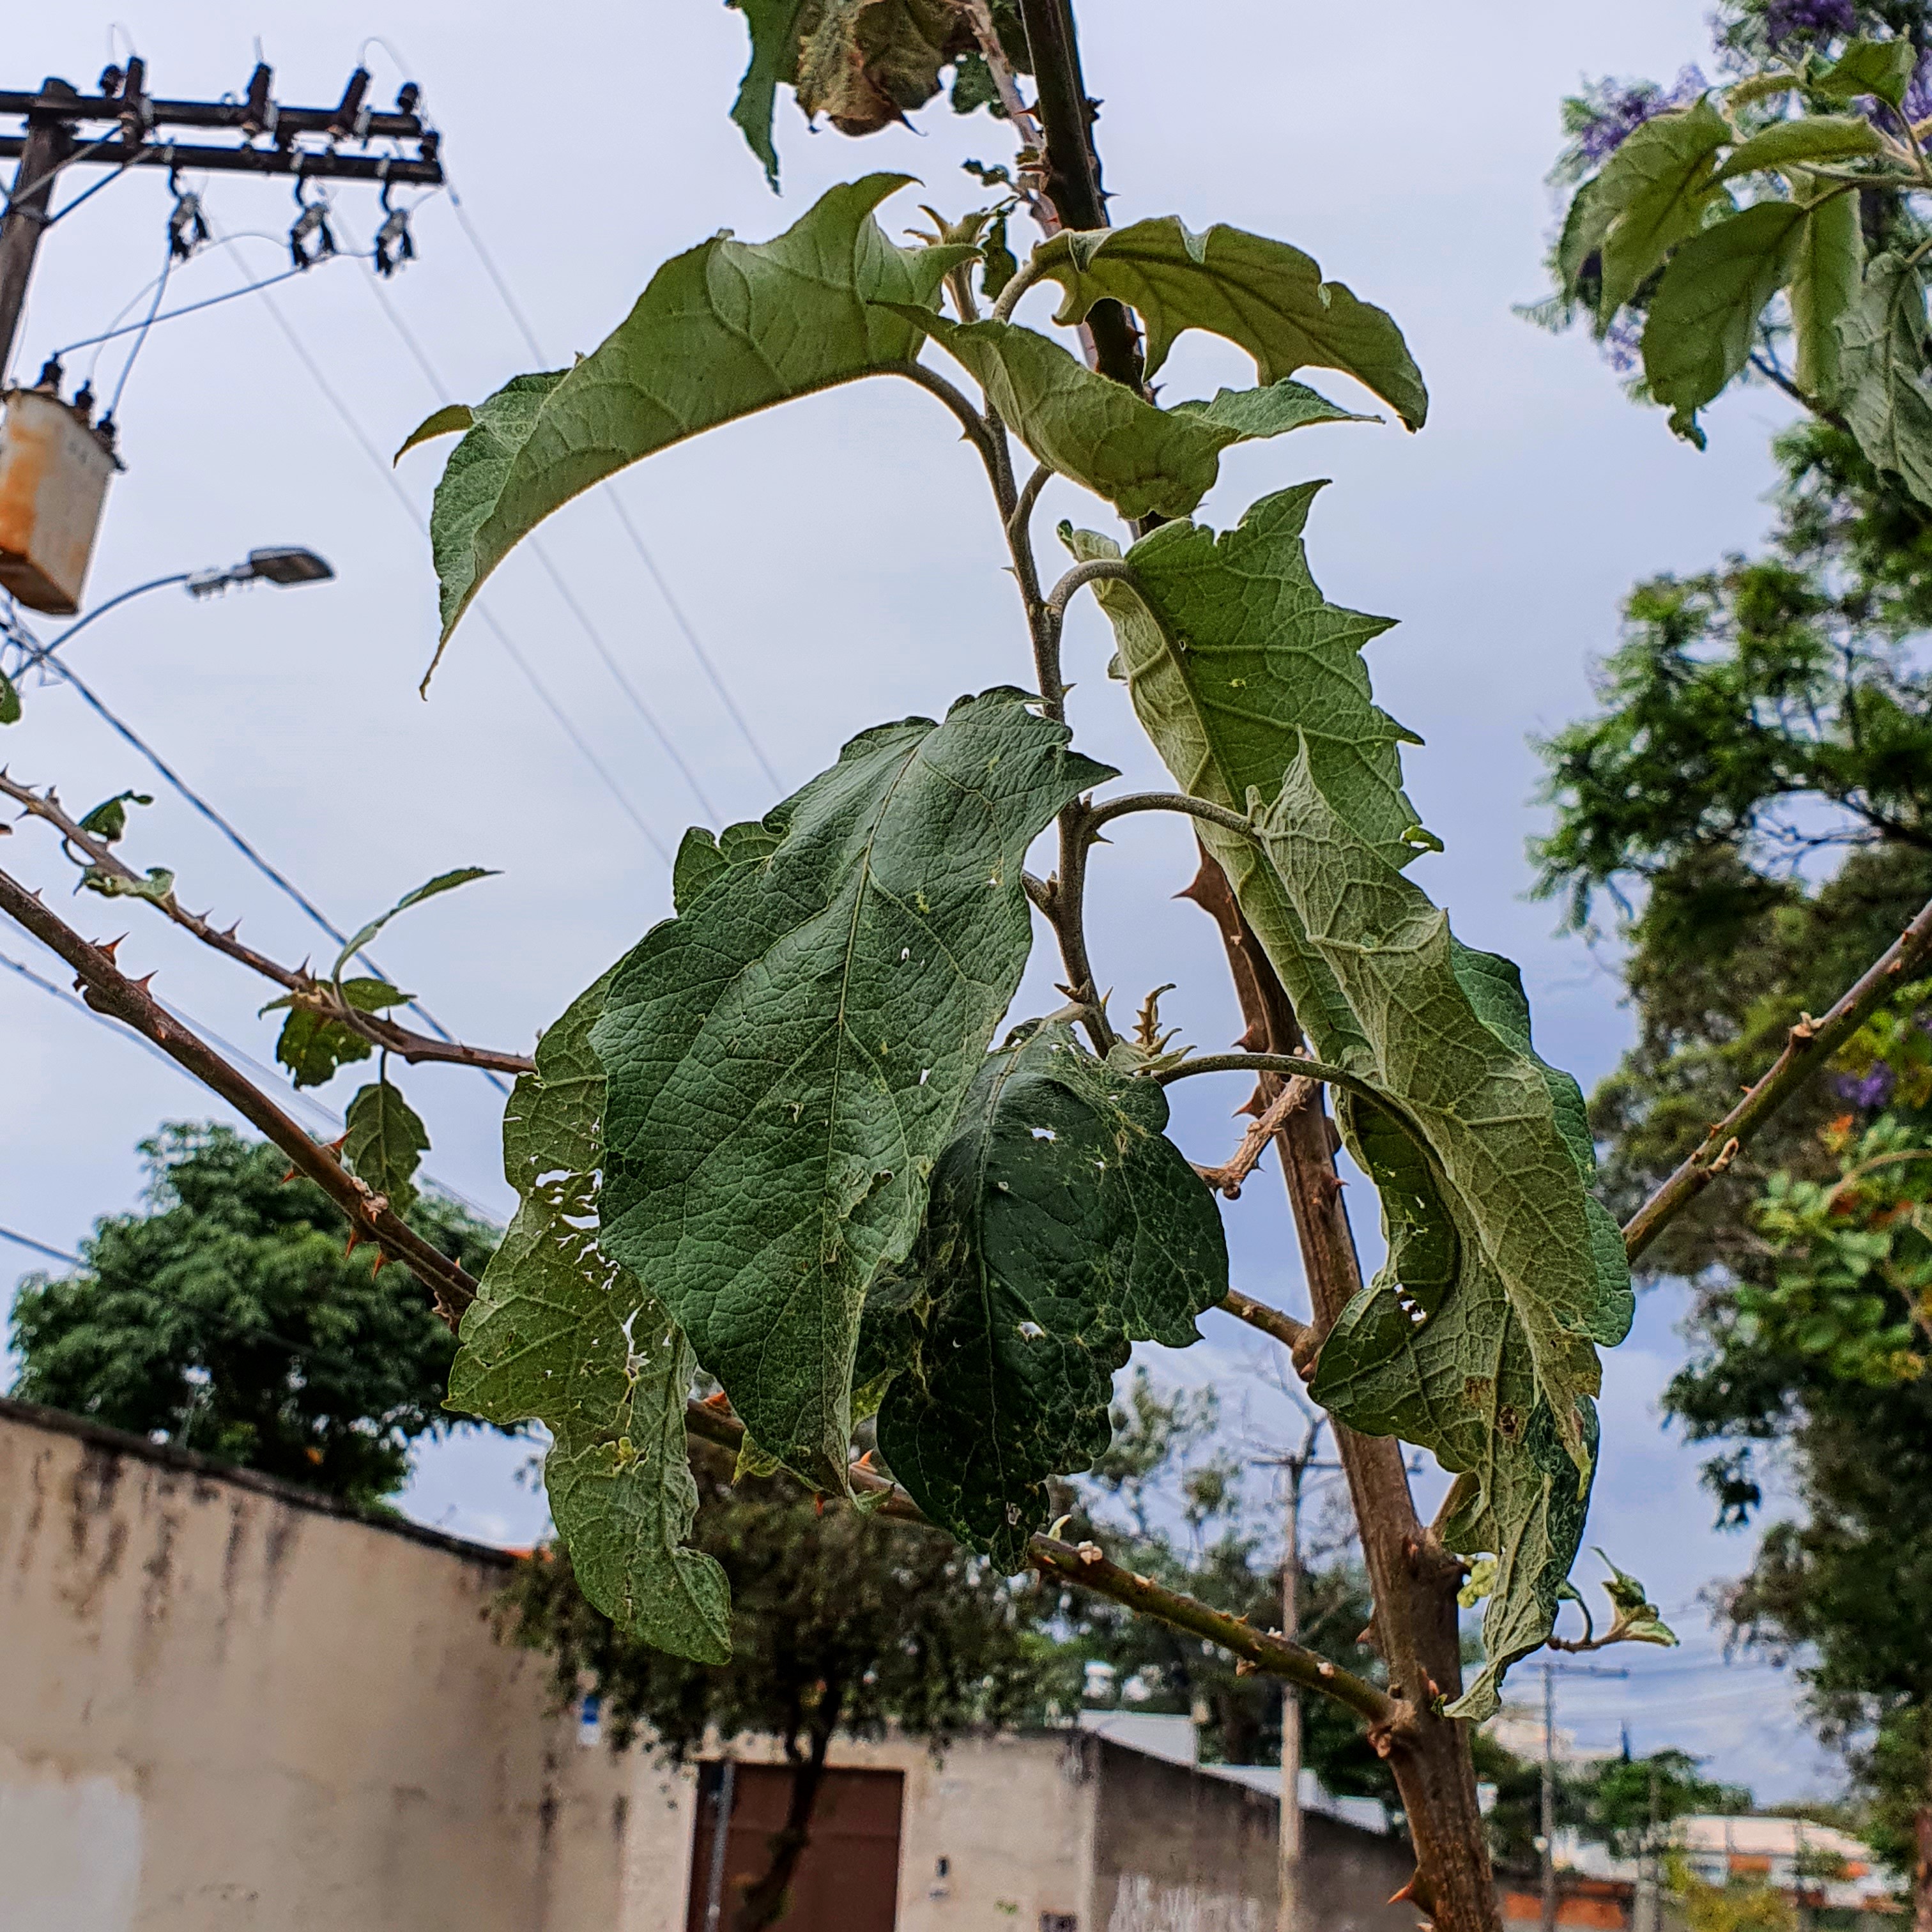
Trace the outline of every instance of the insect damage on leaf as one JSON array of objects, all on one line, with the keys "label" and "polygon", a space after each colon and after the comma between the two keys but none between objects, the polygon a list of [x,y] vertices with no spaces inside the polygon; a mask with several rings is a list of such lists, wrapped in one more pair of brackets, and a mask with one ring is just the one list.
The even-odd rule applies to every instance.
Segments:
[{"label": "insect damage on leaf", "polygon": [[604,1006],[612,975],[607,973],[575,1001],[538,1044],[536,1070],[518,1078],[504,1116],[505,1172],[520,1204],[463,1322],[447,1406],[503,1424],[538,1419],[554,1437],[544,1467],[552,1515],[586,1598],[634,1638],[699,1662],[722,1664],[730,1658],[728,1591],[723,1571],[710,1556],[683,1547],[698,1499],[687,1459],[684,1415],[696,1367],[689,1346],[661,1303],[601,1250],[596,1233],[604,1079],[588,1037]]},{"label": "insect damage on leaf", "polygon": [[1031,934],[1021,868],[1028,845],[1064,805],[1112,772],[1068,750],[1066,728],[1034,715],[1024,693],[999,689],[958,701],[941,723],[918,718],[874,728],[848,742],[838,761],[766,816],[770,848],[741,833],[749,862],[712,870],[676,918],[652,928],[619,970],[593,1042],[609,1076],[604,1248],[660,1293],[761,1447],[814,1484],[844,1491],[860,1308],[876,1270],[907,1257],[925,1209],[928,1181],[1024,965]]},{"label": "insect damage on leaf", "polygon": [[979,1072],[935,1170],[928,1214],[910,1258],[874,1284],[862,1328],[858,1381],[885,1389],[878,1414],[878,1444],[893,1472],[928,1515],[1012,1572],[1024,1566],[1028,1538],[1048,1519],[1047,1478],[1085,1470],[1110,1441],[1112,1378],[1137,1340],[1182,1348],[1199,1339],[1194,1318],[1227,1293],[1226,1246],[1213,1195],[1165,1134],[1168,1110],[1162,1090],[1150,1078],[1114,1071],[1082,1047],[1070,1024],[1054,1020],[1022,1027]]},{"label": "insect damage on leaf", "polygon": [[[1403,871],[1427,842],[1402,787],[1400,745],[1413,736],[1374,704],[1360,648],[1388,622],[1327,604],[1309,574],[1302,535],[1317,484],[1268,497],[1221,536],[1186,523],[1163,526],[1126,554],[1133,578],[1095,586],[1113,627],[1136,712],[1182,790],[1259,817],[1266,849],[1205,822],[1198,827],[1288,992],[1314,1052],[1394,1096],[1431,1147],[1429,1157],[1372,1105],[1344,1096],[1336,1110],[1353,1153],[1378,1186],[1390,1260],[1324,1345],[1316,1393],[1353,1427],[1422,1443],[1470,1480],[1455,1548],[1496,1555],[1504,1579],[1489,1610],[1492,1675],[1473,1689],[1465,1714],[1490,1699],[1502,1665],[1550,1616],[1580,1538],[1594,1435],[1595,1343],[1616,1341],[1628,1319],[1628,1277],[1614,1225],[1586,1192],[1594,1161],[1576,1086],[1534,1058],[1519,983],[1509,963],[1463,948]],[[1107,554],[1106,539],[1076,536],[1076,555]]]}]

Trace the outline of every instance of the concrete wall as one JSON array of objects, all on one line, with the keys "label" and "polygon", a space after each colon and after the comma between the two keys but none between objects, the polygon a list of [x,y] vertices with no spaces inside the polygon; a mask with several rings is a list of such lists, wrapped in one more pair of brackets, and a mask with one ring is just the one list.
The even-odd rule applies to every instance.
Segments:
[{"label": "concrete wall", "polygon": [[497,1645],[484,1620],[506,1561],[495,1552],[404,1526],[380,1527],[278,1484],[18,1404],[0,1401],[0,1924],[41,1932],[630,1932],[662,1877],[638,1859],[638,1810],[662,1793],[638,1756],[582,1748],[572,1720],[550,1714],[542,1659]]},{"label": "concrete wall", "polygon": [[[1278,1800],[1206,1771],[1154,1759],[1096,1738],[1096,1813],[1092,1916],[1081,1922],[1099,1932],[1272,1932],[1276,1922]],[[1405,1840],[1381,1838],[1319,1814],[1304,1812],[1305,1904],[1311,1932],[1414,1932],[1414,1911],[1382,1903],[1408,1880],[1413,1865]]]}]

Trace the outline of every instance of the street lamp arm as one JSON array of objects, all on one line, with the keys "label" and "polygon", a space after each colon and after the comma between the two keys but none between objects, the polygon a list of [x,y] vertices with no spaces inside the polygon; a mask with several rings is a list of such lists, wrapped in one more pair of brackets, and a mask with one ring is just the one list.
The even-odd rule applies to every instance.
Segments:
[{"label": "street lamp arm", "polygon": [[37,649],[35,656],[51,656],[76,634],[99,617],[133,598],[149,591],[187,583],[191,573],[182,572],[157,578],[119,592],[76,620],[50,642]]}]

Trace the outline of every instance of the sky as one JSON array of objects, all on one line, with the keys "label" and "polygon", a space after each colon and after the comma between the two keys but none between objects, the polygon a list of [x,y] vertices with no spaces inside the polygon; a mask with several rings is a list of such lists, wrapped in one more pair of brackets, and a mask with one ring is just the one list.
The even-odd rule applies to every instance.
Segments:
[{"label": "sky", "polygon": [[[357,14],[268,0],[136,5],[34,11],[10,22],[8,88],[59,74],[83,88],[132,38],[157,94],[206,98],[244,88],[260,43],[285,103],[331,105],[361,54],[382,105],[411,77],[443,135],[452,183],[412,218],[418,258],[388,283],[354,258],[382,218],[369,190],[336,191],[337,261],[154,330],[127,376],[121,452],[88,601],[272,543],[308,544],[332,561],[334,582],[196,602],[164,588],[104,616],[68,653],[92,688],[340,927],[358,924],[430,875],[462,864],[500,868],[386,932],[379,956],[460,1036],[518,1049],[669,908],[668,852],[686,826],[755,816],[828,763],[853,732],[1030,673],[990,502],[950,416],[907,382],[855,385],[717,431],[623,476],[559,514],[499,571],[420,699],[436,634],[435,584],[422,527],[441,454],[388,455],[430,410],[596,346],[663,260],[722,228],[764,239],[834,182],[890,169],[921,182],[882,211],[889,232],[981,204],[961,160],[1010,159],[1007,130],[943,106],[858,145],[780,109],[781,199],[725,117],[746,53],[742,19],[711,0],[553,0],[540,19],[502,0],[391,0]],[[1400,620],[1369,652],[1378,701],[1427,741],[1407,756],[1408,792],[1447,849],[1412,869],[1468,940],[1521,962],[1544,1055],[1592,1084],[1630,1036],[1612,956],[1558,932],[1556,908],[1529,899],[1525,841],[1544,823],[1532,740],[1579,714],[1634,580],[1705,568],[1764,534],[1776,399],[1749,391],[1719,403],[1701,456],[1628,401],[1586,338],[1541,333],[1511,312],[1544,293],[1558,98],[1586,76],[1672,74],[1706,51],[1696,0],[1497,0],[1476,11],[1392,0],[1369,16],[1296,0],[1223,0],[1190,9],[1116,0],[1084,10],[1083,43],[1114,218],[1223,220],[1293,242],[1400,322],[1432,392],[1424,431],[1342,424],[1229,452],[1201,518],[1225,527],[1257,496],[1314,476],[1334,478],[1310,520],[1310,562],[1332,600]],[[1784,1674],[1724,1654],[1703,1594],[1749,1563],[1750,1538],[1714,1532],[1694,1449],[1663,1430],[1656,1402],[1682,1352],[1682,1290],[1662,1286],[1605,1366],[1604,1458],[1588,1538],[1646,1582],[1685,1645],[1600,1659],[1631,1674],[1564,1682],[1559,1719],[1586,1747],[1686,1748],[1768,1800],[1830,1788]],[[69,978],[26,934],[0,932],[0,1024],[10,1046],[0,1131],[0,1224],[63,1250],[139,1196],[137,1142],[163,1120],[224,1116],[175,1070],[20,973]],[[280,958],[332,957],[329,942],[65,688],[31,686],[0,757],[78,808],[128,788],[158,792],[122,850]],[[1210,1052],[1239,1031],[1212,928],[1172,895],[1192,870],[1185,829],[1148,816],[1125,822],[1094,870],[1093,948],[1119,1005],[1172,981],[1164,1016]],[[165,252],[166,177],[152,170],[116,183],[50,234],[33,289],[16,368],[144,312]],[[73,914],[196,1022],[263,1063],[273,1056],[262,987],[140,909],[82,901]],[[468,1432],[423,1453],[405,1507],[459,1534],[526,1544],[544,1528],[526,1444]],[[218,246],[174,272],[163,310],[226,292],[286,268],[290,187],[219,176],[202,186]],[[493,1214],[508,1211],[497,1142],[502,1097],[473,1071],[424,1066],[402,1077],[434,1138],[428,1171]],[[1067,632],[1078,742],[1137,784],[1166,782],[1106,664],[1105,623],[1082,603]],[[1227,1213],[1238,1282],[1286,1306],[1306,1306],[1281,1194],[1258,1180]],[[1154,1365],[1174,1380],[1215,1382],[1264,1435],[1288,1420],[1251,1370],[1248,1330],[1210,1316],[1202,1346]],[[1207,1079],[1177,1090],[1176,1132],[1198,1160],[1226,1157],[1240,1095]],[[1169,398],[1252,380],[1238,351],[1190,335],[1163,376]],[[70,873],[39,827],[8,841],[8,868],[63,896]],[[1057,483],[1041,512],[1112,527],[1106,508]],[[1045,958],[1030,972],[1015,1018],[1058,1004]],[[312,1100],[338,1114],[368,1069],[351,1068]],[[96,388],[121,380],[127,337],[100,351]],[[1372,1201],[1358,1187],[1354,1217],[1372,1250]]]}]

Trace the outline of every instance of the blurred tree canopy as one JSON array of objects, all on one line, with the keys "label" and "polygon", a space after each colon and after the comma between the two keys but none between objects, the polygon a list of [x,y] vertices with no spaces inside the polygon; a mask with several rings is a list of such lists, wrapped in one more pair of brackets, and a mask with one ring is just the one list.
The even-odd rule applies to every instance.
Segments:
[{"label": "blurred tree canopy", "polygon": [[[26,1276],[13,1304],[9,1332],[22,1364],[13,1394],[139,1434],[151,1436],[366,1506],[392,1494],[406,1478],[412,1443],[454,1425],[441,1402],[456,1344],[416,1281],[401,1266],[374,1270],[371,1252],[344,1256],[339,1214],[307,1180],[284,1180],[285,1157],[222,1125],[174,1123],[140,1145],[149,1175],[142,1212],[102,1217],[82,1246],[82,1270]],[[481,1270],[497,1232],[446,1197],[423,1190],[408,1216],[419,1232],[473,1271]]]}]

